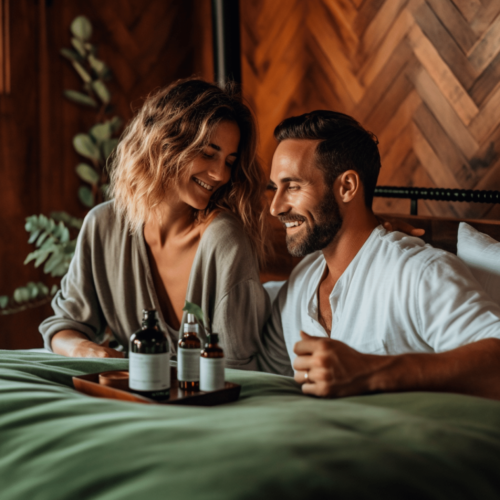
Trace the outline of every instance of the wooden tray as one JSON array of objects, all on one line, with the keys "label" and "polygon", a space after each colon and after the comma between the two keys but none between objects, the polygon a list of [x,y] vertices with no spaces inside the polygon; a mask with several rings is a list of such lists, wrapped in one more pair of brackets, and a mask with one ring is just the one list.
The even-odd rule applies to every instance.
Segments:
[{"label": "wooden tray", "polygon": [[190,392],[182,390],[178,388],[177,371],[175,367],[171,367],[171,378],[170,399],[159,402],[126,390],[122,390],[99,384],[99,373],[90,374],[73,377],[74,388],[78,391],[85,394],[96,397],[114,399],[149,404],[158,404],[206,406],[212,406],[232,402],[238,399],[241,387],[240,385],[229,382],[225,382],[225,388],[216,391],[208,392]]}]

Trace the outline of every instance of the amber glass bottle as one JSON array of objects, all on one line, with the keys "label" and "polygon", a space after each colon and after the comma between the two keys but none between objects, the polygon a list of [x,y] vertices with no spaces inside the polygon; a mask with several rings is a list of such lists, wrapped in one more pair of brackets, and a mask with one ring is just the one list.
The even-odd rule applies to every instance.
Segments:
[{"label": "amber glass bottle", "polygon": [[201,353],[200,362],[200,391],[213,391],[225,388],[224,367],[224,354],[222,349],[218,344],[219,341],[218,334],[209,334],[205,347]]},{"label": "amber glass bottle", "polygon": [[129,388],[139,394],[155,400],[169,399],[170,385],[170,363],[169,342],[164,332],[159,329],[155,310],[143,310],[142,328],[131,336],[129,346]]},{"label": "amber glass bottle", "polygon": [[201,343],[198,337],[198,325],[193,314],[187,314],[187,322],[184,323],[184,332],[183,337],[179,340],[177,357],[178,361],[177,374],[180,389],[191,391],[199,391],[200,369],[200,357]]}]

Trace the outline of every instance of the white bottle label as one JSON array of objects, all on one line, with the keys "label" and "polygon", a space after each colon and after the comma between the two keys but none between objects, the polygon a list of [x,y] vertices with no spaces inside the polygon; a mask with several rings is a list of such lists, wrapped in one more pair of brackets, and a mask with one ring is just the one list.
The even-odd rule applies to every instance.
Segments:
[{"label": "white bottle label", "polygon": [[225,388],[224,365],[224,358],[208,358],[200,357],[200,391],[213,391]]},{"label": "white bottle label", "polygon": [[129,387],[134,390],[141,391],[160,391],[170,388],[170,353],[148,354],[137,353],[129,352]]},{"label": "white bottle label", "polygon": [[193,382],[200,380],[200,348],[190,349],[179,347],[177,357],[178,362],[177,369],[177,377],[179,381]]}]

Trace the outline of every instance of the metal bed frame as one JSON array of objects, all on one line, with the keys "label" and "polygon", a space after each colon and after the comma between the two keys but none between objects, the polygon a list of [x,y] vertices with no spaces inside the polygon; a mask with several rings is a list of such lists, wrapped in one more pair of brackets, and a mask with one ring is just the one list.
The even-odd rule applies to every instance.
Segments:
[{"label": "metal bed frame", "polygon": [[379,197],[390,198],[411,199],[410,215],[418,215],[418,200],[422,199],[453,202],[499,203],[500,203],[500,191],[469,190],[455,189],[427,188],[409,187],[381,186],[376,186],[374,196]]}]

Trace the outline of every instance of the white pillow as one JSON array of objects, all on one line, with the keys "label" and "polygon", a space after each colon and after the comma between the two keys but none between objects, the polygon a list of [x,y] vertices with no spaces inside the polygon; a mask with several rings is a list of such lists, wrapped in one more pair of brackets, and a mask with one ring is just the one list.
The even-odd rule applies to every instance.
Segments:
[{"label": "white pillow", "polygon": [[457,255],[469,268],[473,275],[495,302],[500,304],[500,242],[498,242],[491,237],[478,231],[467,223],[461,222],[459,226],[457,246]]}]

